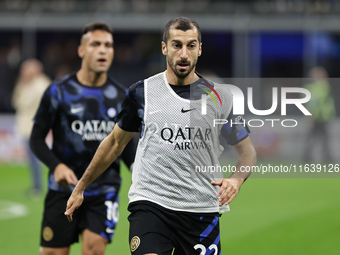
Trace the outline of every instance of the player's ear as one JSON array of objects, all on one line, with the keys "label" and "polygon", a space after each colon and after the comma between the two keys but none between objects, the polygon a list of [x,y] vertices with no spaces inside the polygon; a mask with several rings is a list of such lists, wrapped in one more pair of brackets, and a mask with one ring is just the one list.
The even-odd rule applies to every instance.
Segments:
[{"label": "player's ear", "polygon": [[79,45],[78,48],[78,56],[81,58],[83,58],[84,54],[84,51],[82,45]]},{"label": "player's ear", "polygon": [[200,43],[199,48],[198,56],[201,56],[202,52],[202,43]]},{"label": "player's ear", "polygon": [[167,55],[167,49],[166,45],[164,41],[162,41],[162,51],[163,55]]}]

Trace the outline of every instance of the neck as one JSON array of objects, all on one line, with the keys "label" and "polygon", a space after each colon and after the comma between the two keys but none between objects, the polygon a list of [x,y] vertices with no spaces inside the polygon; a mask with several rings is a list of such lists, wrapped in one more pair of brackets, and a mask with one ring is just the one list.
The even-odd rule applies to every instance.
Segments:
[{"label": "neck", "polygon": [[85,71],[84,69],[80,69],[77,73],[77,78],[80,83],[86,86],[92,87],[96,87],[104,85],[107,79],[107,73],[105,72],[98,73],[91,71]]},{"label": "neck", "polygon": [[178,77],[169,66],[166,71],[166,75],[168,83],[174,85],[189,85],[198,79],[199,79],[198,75],[195,73],[195,69],[194,69],[185,77]]}]

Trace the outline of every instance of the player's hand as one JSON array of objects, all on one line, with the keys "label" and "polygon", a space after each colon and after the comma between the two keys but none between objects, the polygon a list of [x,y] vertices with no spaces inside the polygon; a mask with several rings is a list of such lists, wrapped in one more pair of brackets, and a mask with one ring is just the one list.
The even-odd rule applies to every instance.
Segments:
[{"label": "player's hand", "polygon": [[227,205],[231,203],[232,201],[237,195],[244,180],[241,178],[227,178],[225,179],[221,179],[217,181],[212,181],[211,184],[215,186],[220,186],[220,188],[217,194],[219,198],[219,206],[222,206],[223,204]]},{"label": "player's hand", "polygon": [[54,171],[54,177],[57,183],[65,187],[69,185],[69,184],[76,185],[78,181],[78,179],[73,171],[68,167],[64,164],[61,163],[57,165]]},{"label": "player's hand", "polygon": [[73,221],[73,215],[74,211],[80,207],[83,202],[84,198],[83,196],[83,192],[78,192],[75,188],[67,202],[67,206],[65,211],[64,213],[67,217],[68,221],[71,222]]}]

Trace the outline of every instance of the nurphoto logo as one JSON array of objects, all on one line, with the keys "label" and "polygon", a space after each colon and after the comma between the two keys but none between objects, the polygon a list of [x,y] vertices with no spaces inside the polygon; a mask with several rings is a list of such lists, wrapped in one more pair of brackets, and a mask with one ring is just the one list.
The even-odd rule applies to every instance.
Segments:
[{"label": "nurphoto logo", "polygon": [[[272,87],[272,106],[268,109],[255,109],[253,101],[253,87],[247,87],[247,105],[249,112],[257,116],[268,116],[274,113],[277,109],[280,100],[281,111],[280,116],[287,116],[287,105],[294,105],[306,116],[311,116],[312,114],[308,111],[304,105],[306,103],[311,99],[311,94],[309,90],[299,87],[281,87],[281,97],[279,98],[278,87]],[[250,119],[246,121],[242,116],[245,114],[245,97],[241,89],[235,85],[227,84],[220,84],[216,87],[224,89],[229,89],[233,96],[233,115],[241,115],[234,120],[230,120],[232,125],[238,124],[247,125],[251,127],[262,127],[265,121],[270,123],[273,128],[276,122],[280,122],[283,127],[295,127],[299,123],[294,119],[285,119],[269,118],[264,120],[262,119]],[[201,99],[202,104],[201,107],[201,115],[207,115],[207,105],[208,95],[212,98],[216,106],[217,105],[216,100],[211,92],[206,89],[200,88],[204,90],[207,94],[202,94]],[[214,127],[217,125],[222,125],[228,123],[228,119],[214,119]],[[222,101],[220,96],[216,90],[211,86],[204,84],[207,87],[213,92],[222,106]],[[288,95],[292,93],[299,94],[300,98],[289,98]]]}]

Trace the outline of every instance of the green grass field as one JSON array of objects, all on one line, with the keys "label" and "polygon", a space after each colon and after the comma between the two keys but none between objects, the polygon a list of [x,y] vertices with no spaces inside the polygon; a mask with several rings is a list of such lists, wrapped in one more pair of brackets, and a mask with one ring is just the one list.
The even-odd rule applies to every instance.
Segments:
[{"label": "green grass field", "polygon": [[[340,254],[340,179],[268,179],[255,178],[247,180],[236,200],[231,205],[231,211],[223,215],[221,219],[221,232],[222,254],[231,254],[292,255],[325,255]],[[29,186],[29,177],[27,169],[22,166],[0,165],[0,255],[14,255],[18,254],[25,255],[38,254],[40,229],[43,199],[35,201],[29,199],[26,194]],[[118,254],[122,255],[129,254],[127,210],[127,193],[130,183],[130,174],[125,168],[122,172],[123,184],[121,191],[120,212],[120,219],[113,242],[107,249],[106,254]],[[27,215],[10,219],[6,218],[6,209],[3,201],[9,201],[21,204],[27,207],[28,211]],[[71,254],[80,255],[80,244],[75,244],[71,250]]]}]

